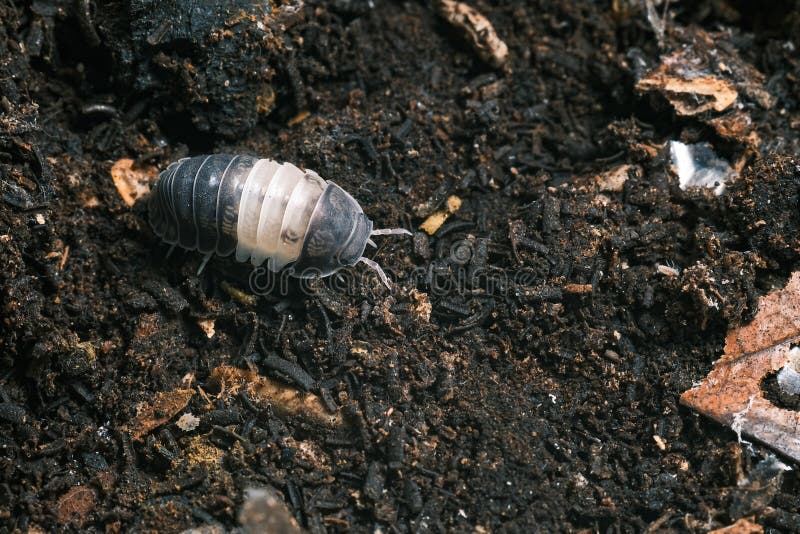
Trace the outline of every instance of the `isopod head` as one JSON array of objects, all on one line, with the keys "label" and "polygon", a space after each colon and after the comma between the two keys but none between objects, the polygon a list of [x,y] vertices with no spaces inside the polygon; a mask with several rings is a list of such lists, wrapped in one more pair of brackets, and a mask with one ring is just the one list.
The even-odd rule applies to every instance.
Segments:
[{"label": "isopod head", "polygon": [[363,258],[364,251],[372,233],[372,223],[364,213],[357,201],[340,187],[329,181],[327,186],[315,207],[310,219],[301,253],[292,267],[292,274],[303,278],[322,277],[327,276],[343,267],[355,265]]}]

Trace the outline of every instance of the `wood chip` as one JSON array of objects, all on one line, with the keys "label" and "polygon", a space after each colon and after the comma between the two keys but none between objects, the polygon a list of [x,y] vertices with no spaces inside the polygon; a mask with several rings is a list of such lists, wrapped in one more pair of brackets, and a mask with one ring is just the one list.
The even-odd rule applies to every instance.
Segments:
[{"label": "wood chip", "polygon": [[433,213],[418,227],[430,235],[433,235],[444,223],[449,217],[460,209],[462,202],[460,198],[452,194],[447,200],[444,208]]},{"label": "wood chip", "polygon": [[482,60],[494,67],[500,67],[507,61],[509,53],[506,43],[499,38],[493,26],[487,17],[465,3],[452,0],[436,0],[435,5],[440,15],[451,24],[461,30]]},{"label": "wood chip", "polygon": [[244,370],[228,366],[219,366],[212,371],[211,378],[220,391],[220,396],[227,398],[241,391],[245,391],[254,403],[266,407],[271,406],[276,415],[280,417],[297,417],[325,427],[334,428],[343,426],[343,419],[341,413],[330,413],[323,402],[317,395],[302,392],[290,386],[248,370]]},{"label": "wood chip", "polygon": [[144,403],[136,416],[126,425],[125,429],[134,441],[141,441],[142,437],[154,429],[166,423],[187,406],[195,391],[191,389],[182,389],[178,388],[169,392],[159,392],[152,403]]},{"label": "wood chip", "polygon": [[152,184],[157,179],[158,171],[155,167],[150,166],[144,167],[134,167],[134,160],[127,158],[122,158],[113,165],[110,172],[112,179],[121,197],[127,206],[133,206],[137,200],[145,196],[149,193]]},{"label": "wood chip", "polygon": [[765,398],[760,386],[762,379],[771,373],[781,370],[789,362],[793,344],[800,343],[800,272],[795,272],[785,287],[759,299],[759,312],[750,324],[730,330],[727,336],[724,355],[713,366],[711,371],[698,386],[682,393],[681,403],[732,428],[736,432],[756,439],[795,460],[800,462],[800,412],[778,408]]}]

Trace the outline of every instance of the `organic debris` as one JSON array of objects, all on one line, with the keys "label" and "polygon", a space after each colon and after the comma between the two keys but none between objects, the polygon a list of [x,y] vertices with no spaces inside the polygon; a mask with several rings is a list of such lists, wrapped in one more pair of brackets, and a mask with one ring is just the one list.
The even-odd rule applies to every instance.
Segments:
[{"label": "organic debris", "polygon": [[110,174],[120,196],[128,207],[132,206],[141,198],[145,196],[149,193],[151,184],[155,182],[159,171],[154,167],[150,166],[146,167],[134,167],[134,160],[127,158],[122,158],[115,163],[110,170]]},{"label": "organic debris", "polygon": [[176,426],[182,430],[186,432],[190,432],[194,430],[199,426],[200,420],[199,418],[190,413],[184,413],[176,422]]},{"label": "organic debris", "polygon": [[443,209],[438,210],[426,218],[424,222],[420,224],[419,228],[432,236],[444,223],[449,217],[460,209],[462,202],[460,198],[452,194],[446,201]]},{"label": "organic debris", "polygon": [[221,366],[214,369],[211,374],[211,380],[217,388],[221,397],[227,398],[241,391],[246,392],[255,404],[272,408],[277,415],[283,417],[296,417],[307,420],[312,423],[331,428],[342,427],[343,421],[341,413],[330,413],[320,398],[312,393],[305,393],[265,376],[260,375],[252,371],[240,369],[228,366]]},{"label": "organic debris", "polygon": [[[273,488],[300,526],[311,532],[538,532],[704,532],[752,515],[766,529],[798,532],[797,472],[757,474],[751,454],[713,421],[677,406],[679,395],[720,356],[727,327],[753,312],[759,292],[800,266],[800,193],[798,92],[800,12],[788,2],[771,2],[769,10],[745,1],[650,2],[666,25],[660,48],[646,22],[642,0],[531,2],[462,0],[488,16],[510,52],[502,68],[491,68],[429,2],[348,0],[263,2],[123,0],[112,2],[38,0],[0,3],[0,450],[0,529],[12,532],[237,532],[246,487]],[[170,249],[152,234],[143,200],[127,209],[108,172],[121,157],[162,169],[186,156],[224,152],[276,158],[312,167],[353,194],[380,227],[416,227],[455,194],[462,206],[431,235],[419,229],[411,242],[386,239],[370,255],[396,279],[392,294],[363,279],[362,269],[345,269],[321,281],[278,280],[267,294],[248,281],[253,265],[218,256],[197,276],[201,253]],[[636,80],[687,45],[701,53],[703,73],[736,87],[737,101],[726,109],[679,117],[658,90],[634,99]],[[741,174],[718,199],[709,189],[681,191],[669,168],[668,142],[674,139],[690,145],[706,141]],[[183,410],[136,441],[130,438],[135,414],[175,387],[197,391]],[[281,416],[282,399],[258,398],[246,386],[264,374],[294,398],[297,417]],[[95,490],[94,508],[60,524],[58,500],[71,491],[84,503],[92,499],[72,487]],[[763,381],[765,396],[784,407],[797,405],[784,386],[793,376],[788,367]],[[771,106],[743,83],[736,56],[760,68]],[[256,374],[231,375],[226,392],[217,392],[212,370],[233,364]],[[682,24],[715,30],[712,44],[688,36]],[[340,411],[343,425],[334,431],[315,421]],[[303,387],[320,400],[305,416]],[[205,336],[197,321],[214,319],[214,337]],[[313,114],[293,127],[287,124],[304,109]]]},{"label": "organic debris", "polygon": [[291,514],[283,500],[279,498],[278,493],[274,488],[250,488],[245,490],[245,499],[238,518],[243,531],[247,534],[276,533],[287,534],[301,534],[305,532],[298,524],[295,518]]},{"label": "organic debris", "polygon": [[710,531],[709,534],[760,534],[764,532],[763,528],[755,522],[753,517],[748,517],[744,518],[741,518],[731,525]]},{"label": "organic debris", "polygon": [[724,33],[710,33],[698,28],[677,28],[674,34],[682,45],[670,54],[662,56],[660,65],[642,75],[634,86],[638,91],[646,93],[660,93],[672,106],[679,117],[696,117],[716,130],[721,136],[750,147],[757,147],[759,137],[752,132],[753,123],[748,110],[737,103],[752,102],[765,109],[770,109],[776,100],[764,87],[764,75],[738,55],[734,46],[730,45]]},{"label": "organic debris", "polygon": [[777,407],[765,398],[761,388],[761,381],[770,374],[782,370],[793,361],[793,345],[800,342],[800,272],[795,272],[784,288],[759,299],[759,312],[750,324],[729,331],[723,357],[716,362],[707,377],[697,386],[683,393],[680,399],[682,403],[732,428],[739,436],[746,435],[761,441],[796,461],[800,461],[800,413]]},{"label": "organic debris", "polygon": [[57,507],[57,515],[59,523],[64,524],[70,522],[74,522],[79,527],[84,525],[96,504],[97,495],[95,490],[90,487],[84,486],[73,486],[58,500]]},{"label": "organic debris", "polygon": [[621,192],[631,172],[641,176],[642,170],[640,165],[622,164],[609,170],[600,174],[596,178],[596,183],[600,191],[605,192]]},{"label": "organic debris", "polygon": [[670,72],[673,64],[683,58],[666,60],[659,68],[637,82],[636,89],[644,92],[656,90],[663,93],[672,105],[679,116],[693,116],[710,110],[721,112],[727,109],[736,102],[738,94],[733,85],[725,80],[712,76],[698,76],[687,80]]},{"label": "organic debris", "polygon": [[188,405],[189,401],[196,391],[192,389],[176,389],[171,391],[158,393],[152,403],[143,402],[135,417],[125,426],[125,430],[130,433],[133,440],[137,441],[154,429],[164,424]]},{"label": "organic debris", "polygon": [[462,31],[481,59],[494,67],[501,67],[508,59],[508,48],[505,42],[499,38],[493,26],[487,17],[465,3],[452,0],[436,0],[435,5],[440,15],[451,24]]},{"label": "organic debris", "polygon": [[784,474],[792,469],[772,454],[769,454],[755,465],[746,476],[742,473],[731,495],[731,501],[728,507],[728,516],[733,517],[740,517],[761,511],[769,505],[781,489],[784,478]]},{"label": "organic debris", "polygon": [[205,320],[198,320],[197,323],[200,328],[206,336],[209,339],[213,338],[216,332],[215,327],[216,323],[214,319],[207,319]]}]

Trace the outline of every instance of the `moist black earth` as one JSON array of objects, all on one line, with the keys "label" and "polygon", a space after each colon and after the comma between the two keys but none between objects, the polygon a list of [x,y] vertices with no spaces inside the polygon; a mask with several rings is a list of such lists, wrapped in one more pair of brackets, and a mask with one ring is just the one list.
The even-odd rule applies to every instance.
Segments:
[{"label": "moist black earth", "polygon": [[[147,0],[0,0],[0,530],[6,532],[76,531],[137,532],[225,531],[249,524],[243,507],[247,490],[263,488],[276,494],[300,527],[310,532],[706,532],[748,517],[769,532],[800,532],[800,501],[796,471],[778,470],[769,447],[739,441],[736,433],[679,405],[679,395],[704,377],[723,350],[727,330],[753,319],[759,298],[782,285],[800,261],[799,3],[710,0],[696,2],[470,1],[510,48],[506,65],[492,68],[430,1],[154,2]],[[127,206],[111,177],[111,168],[128,159],[133,172],[149,177],[181,157],[219,152],[253,154],[308,167],[352,193],[378,227],[410,228],[413,238],[383,237],[369,253],[394,280],[390,291],[362,265],[310,283],[290,279],[255,293],[249,265],[217,257],[198,275],[202,256],[161,244],[147,224],[146,201]],[[667,95],[636,90],[637,81],[673,53],[687,50],[713,57],[714,76],[761,76],[740,81],[735,119],[747,118],[748,137],[728,133],[710,112],[689,116],[678,113]],[[667,144],[709,142],[739,173],[724,193],[679,187]],[[461,206],[431,236],[418,226],[457,197]]]}]

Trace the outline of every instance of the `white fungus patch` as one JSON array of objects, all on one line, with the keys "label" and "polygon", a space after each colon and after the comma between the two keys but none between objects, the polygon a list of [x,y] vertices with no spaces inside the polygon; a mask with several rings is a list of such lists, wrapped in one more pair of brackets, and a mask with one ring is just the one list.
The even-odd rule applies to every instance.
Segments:
[{"label": "white fungus patch", "polygon": [[716,196],[723,194],[726,186],[726,181],[731,181],[735,177],[735,173],[728,162],[718,157],[709,143],[700,143],[688,145],[678,141],[670,141],[670,152],[671,162],[679,179],[679,185],[682,191],[692,187],[700,187],[713,188]]}]

